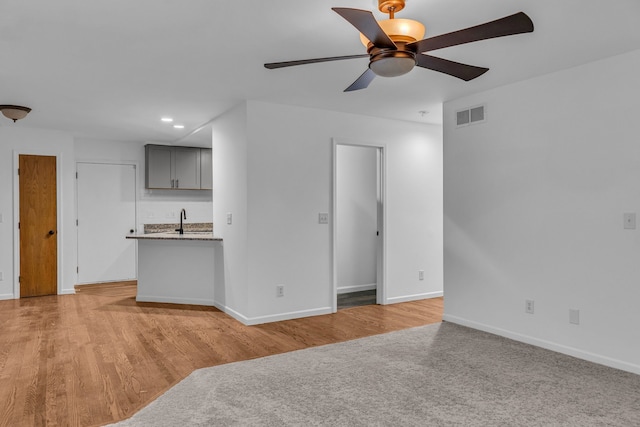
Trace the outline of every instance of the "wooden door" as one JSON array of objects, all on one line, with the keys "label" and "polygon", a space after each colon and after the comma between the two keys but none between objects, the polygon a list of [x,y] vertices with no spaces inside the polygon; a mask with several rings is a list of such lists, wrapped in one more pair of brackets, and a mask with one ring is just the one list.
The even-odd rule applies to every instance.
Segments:
[{"label": "wooden door", "polygon": [[56,156],[19,155],[20,251],[20,297],[26,297],[57,294],[57,223]]}]

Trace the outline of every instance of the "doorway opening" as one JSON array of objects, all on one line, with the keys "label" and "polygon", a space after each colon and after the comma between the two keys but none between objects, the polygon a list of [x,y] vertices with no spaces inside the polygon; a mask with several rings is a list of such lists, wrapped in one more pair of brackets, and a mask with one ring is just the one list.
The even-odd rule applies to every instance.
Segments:
[{"label": "doorway opening", "polygon": [[339,141],[334,141],[334,162],[333,223],[334,237],[333,241],[334,267],[334,310],[362,305],[381,304],[384,300],[384,277],[383,273],[384,255],[383,211],[384,211],[383,147],[379,146]]}]

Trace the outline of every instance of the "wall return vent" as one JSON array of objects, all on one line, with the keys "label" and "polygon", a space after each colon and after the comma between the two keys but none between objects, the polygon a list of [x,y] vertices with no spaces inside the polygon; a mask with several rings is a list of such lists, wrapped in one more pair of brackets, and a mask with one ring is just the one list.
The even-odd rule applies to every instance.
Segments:
[{"label": "wall return vent", "polygon": [[485,105],[481,105],[461,110],[456,112],[456,127],[467,126],[473,124],[481,123],[486,120],[485,109]]}]

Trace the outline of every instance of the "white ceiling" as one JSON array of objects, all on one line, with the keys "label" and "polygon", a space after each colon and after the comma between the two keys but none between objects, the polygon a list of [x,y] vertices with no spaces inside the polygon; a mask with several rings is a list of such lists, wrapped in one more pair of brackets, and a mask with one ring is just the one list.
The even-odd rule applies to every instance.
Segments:
[{"label": "white ceiling", "polygon": [[[434,55],[469,64],[490,67],[490,71],[469,83],[443,74],[418,68],[398,78],[376,78],[368,89],[349,93],[342,92],[367,68],[367,58],[267,70],[262,63],[365,53],[355,28],[330,9],[337,6],[373,10],[378,20],[387,18],[376,10],[377,0],[302,1],[298,0],[0,0],[0,104],[20,104],[34,109],[28,117],[15,124],[1,117],[0,126],[19,126],[64,130],[80,137],[128,141],[160,141],[207,144],[207,130],[184,138],[203,124],[243,100],[253,99],[420,122],[440,123],[443,101],[640,48],[640,0],[407,0],[406,9],[395,16],[420,20],[427,28],[428,37],[472,26],[523,11],[532,18],[535,32],[433,51]],[[180,131],[160,121],[161,116],[171,116],[186,127]],[[423,118],[418,112],[422,110],[430,111]]]}]

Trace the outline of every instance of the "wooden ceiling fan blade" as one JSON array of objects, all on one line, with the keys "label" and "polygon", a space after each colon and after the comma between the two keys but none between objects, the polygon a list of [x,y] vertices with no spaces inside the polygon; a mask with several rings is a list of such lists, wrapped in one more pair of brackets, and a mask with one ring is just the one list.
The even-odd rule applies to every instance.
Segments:
[{"label": "wooden ceiling fan blade", "polygon": [[468,81],[476,78],[488,71],[488,68],[474,66],[460,63],[424,54],[416,54],[416,65],[420,67],[425,68],[447,74],[463,80]]},{"label": "wooden ceiling fan blade", "polygon": [[408,48],[418,53],[430,51],[448,47],[482,40],[524,33],[533,32],[534,26],[530,18],[523,11],[497,20],[461,30],[429,38],[408,44]]},{"label": "wooden ceiling fan blade", "polygon": [[334,7],[332,9],[350,23],[372,42],[376,47],[396,50],[397,46],[382,29],[371,12],[366,10],[347,8],[342,8]]},{"label": "wooden ceiling fan blade", "polygon": [[346,92],[353,91],[367,88],[376,75],[371,69],[367,68],[367,70],[353,83],[347,88],[343,91]]},{"label": "wooden ceiling fan blade", "polygon": [[308,64],[341,60],[370,57],[368,54],[359,54],[357,55],[352,55],[331,57],[319,58],[303,60],[287,61],[283,62],[269,63],[264,64],[264,67],[268,69],[274,69],[292,66]]}]

